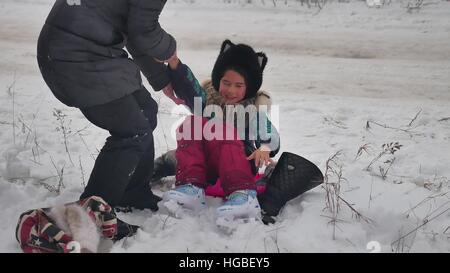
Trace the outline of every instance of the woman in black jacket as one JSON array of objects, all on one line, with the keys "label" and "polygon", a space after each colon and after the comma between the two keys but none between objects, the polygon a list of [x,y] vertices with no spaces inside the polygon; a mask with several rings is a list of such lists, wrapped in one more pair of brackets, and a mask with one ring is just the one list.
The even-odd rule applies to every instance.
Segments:
[{"label": "woman in black jacket", "polygon": [[[173,94],[165,64],[161,61],[168,60],[176,52],[176,40],[159,26],[158,19],[166,0],[81,0],[77,1],[57,0],[52,9],[41,32],[38,43],[37,58],[43,78],[55,96],[66,105],[79,108],[86,118],[95,125],[106,130],[111,134],[97,158],[87,186],[80,198],[96,195],[101,197],[112,206],[130,206],[140,209],[150,208],[157,211],[157,202],[161,199],[152,193],[149,184],[150,178],[153,171],[154,151],[153,132],[157,124],[157,104],[143,85],[140,72],[144,74],[154,90],[162,90],[167,94]],[[125,47],[134,59],[129,58]]]}]

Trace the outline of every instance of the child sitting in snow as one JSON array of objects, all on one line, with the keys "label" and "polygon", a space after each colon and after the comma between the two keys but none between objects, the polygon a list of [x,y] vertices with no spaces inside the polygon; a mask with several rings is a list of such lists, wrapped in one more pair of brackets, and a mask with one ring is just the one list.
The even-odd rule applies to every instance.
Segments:
[{"label": "child sitting in snow", "polygon": [[[212,72],[212,79],[200,85],[187,65],[184,64],[175,56],[169,60],[169,73],[177,98],[172,94],[166,94],[175,101],[183,101],[194,115],[188,117],[177,130],[176,171],[176,188],[165,193],[163,197],[163,204],[170,209],[169,204],[176,204],[188,209],[197,210],[205,207],[205,189],[210,181],[214,182],[219,178],[227,199],[225,203],[217,209],[217,217],[229,219],[244,218],[260,218],[260,208],[257,198],[255,178],[258,168],[269,164],[270,160],[279,150],[279,136],[263,109],[271,106],[271,100],[268,93],[260,90],[267,58],[263,52],[256,53],[249,45],[235,44],[228,40],[224,40]],[[214,111],[209,119],[199,115],[211,105],[222,111]],[[241,115],[244,108],[244,121],[240,123],[235,117]],[[242,106],[233,109],[229,106]],[[222,117],[218,112],[224,113]]]}]

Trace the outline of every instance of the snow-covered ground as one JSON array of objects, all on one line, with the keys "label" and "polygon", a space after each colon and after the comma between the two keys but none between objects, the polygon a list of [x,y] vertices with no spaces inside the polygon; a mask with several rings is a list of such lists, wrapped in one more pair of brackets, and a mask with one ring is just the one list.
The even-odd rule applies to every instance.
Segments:
[{"label": "snow-covered ground", "polygon": [[[119,215],[123,220],[143,226],[136,236],[112,245],[111,252],[365,252],[373,245],[382,252],[450,252],[450,244],[450,1],[428,0],[419,11],[406,12],[407,1],[395,1],[381,8],[368,8],[364,2],[328,3],[320,12],[314,6],[310,9],[296,1],[290,1],[287,7],[282,0],[274,8],[271,1],[252,1],[256,4],[224,3],[220,1],[198,0],[192,4],[187,1],[169,1],[161,17],[161,25],[178,40],[180,58],[189,65],[200,80],[208,78],[221,43],[225,38],[250,44],[269,55],[263,87],[271,92],[280,110],[280,131],[283,151],[294,152],[314,161],[325,174],[327,160],[340,150],[338,157],[328,165],[335,170],[343,170],[340,185],[340,212],[335,216],[327,209],[326,191],[319,187],[290,202],[284,209],[275,225],[267,226],[257,222],[242,224],[231,234],[220,232],[214,223],[214,208],[221,204],[219,199],[209,199],[210,209],[200,215],[185,215],[181,220],[148,210]],[[36,62],[36,40],[53,0],[3,0],[0,4],[0,176],[0,252],[21,252],[14,236],[19,215],[26,210],[74,201],[79,197],[107,133],[89,123],[77,109],[67,107],[55,99],[41,78]],[[160,102],[159,124],[155,134],[157,155],[175,147],[175,141],[171,136],[174,124],[181,116],[170,114],[175,106],[167,98],[151,92]],[[382,145],[393,142],[403,146],[393,154],[383,154]],[[329,183],[337,182],[338,178],[330,172]],[[66,153],[62,125],[65,129],[68,151]],[[344,201],[363,216],[358,218]],[[64,186],[57,192],[60,176]]]}]

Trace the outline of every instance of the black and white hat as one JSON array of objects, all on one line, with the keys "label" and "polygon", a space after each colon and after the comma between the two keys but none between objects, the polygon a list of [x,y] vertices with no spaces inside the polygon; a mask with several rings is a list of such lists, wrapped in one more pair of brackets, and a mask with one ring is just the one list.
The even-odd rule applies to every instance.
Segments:
[{"label": "black and white hat", "polygon": [[235,45],[228,39],[222,43],[220,53],[215,63],[212,73],[212,82],[214,87],[218,92],[220,84],[220,81],[224,74],[229,69],[235,70],[245,78],[247,88],[246,92],[245,99],[254,97],[262,84],[263,78],[263,71],[267,63],[267,56],[262,52],[256,53],[251,46],[240,44]]}]

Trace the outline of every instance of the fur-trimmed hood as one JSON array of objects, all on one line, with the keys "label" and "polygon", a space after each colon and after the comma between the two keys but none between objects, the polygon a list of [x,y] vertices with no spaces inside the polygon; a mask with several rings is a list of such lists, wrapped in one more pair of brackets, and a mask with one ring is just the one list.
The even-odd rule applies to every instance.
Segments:
[{"label": "fur-trimmed hood", "polygon": [[[263,90],[259,90],[256,94],[256,96],[251,98],[245,99],[238,103],[245,107],[252,104],[256,106],[258,110],[262,106],[266,106],[269,111],[272,104],[271,96],[270,96],[269,92]],[[202,86],[205,91],[207,95],[206,100],[206,105],[219,105],[223,110],[225,105],[226,105],[224,100],[218,91],[214,87],[211,80],[207,80],[202,83]]]},{"label": "fur-trimmed hood", "polygon": [[[206,93],[206,106],[215,105],[219,106],[222,110],[223,116],[222,118],[225,123],[228,120],[234,120],[234,126],[237,127],[238,118],[236,117],[242,116],[249,115],[248,120],[246,118],[245,123],[246,121],[245,127],[249,126],[248,122],[252,120],[256,117],[257,113],[261,111],[266,112],[270,112],[270,108],[272,104],[272,101],[270,95],[267,91],[259,90],[256,94],[256,96],[240,101],[238,104],[243,106],[243,108],[234,107],[234,116],[226,117],[233,113],[228,113],[225,101],[218,91],[215,89],[211,80],[207,80],[202,83],[202,86]],[[252,108],[257,111],[246,112],[248,105],[253,105],[257,108]],[[244,113],[240,112],[244,109]]]}]

